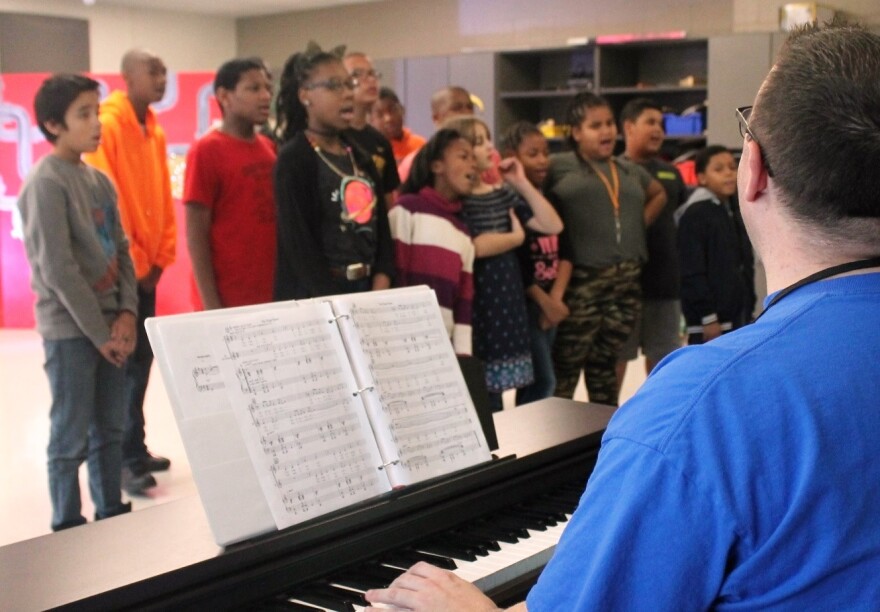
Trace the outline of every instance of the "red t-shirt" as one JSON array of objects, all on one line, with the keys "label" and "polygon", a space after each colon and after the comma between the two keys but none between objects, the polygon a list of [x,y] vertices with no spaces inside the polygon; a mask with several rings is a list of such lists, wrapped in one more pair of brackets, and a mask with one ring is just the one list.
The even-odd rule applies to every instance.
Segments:
[{"label": "red t-shirt", "polygon": [[[276,158],[275,148],[271,140],[259,134],[254,141],[245,141],[214,130],[195,142],[188,151],[184,187],[184,202],[200,204],[212,209],[210,240],[213,268],[220,299],[225,307],[264,303],[272,300],[276,250],[276,219],[273,185],[273,169]],[[198,292],[194,291],[195,302],[200,306]]]}]

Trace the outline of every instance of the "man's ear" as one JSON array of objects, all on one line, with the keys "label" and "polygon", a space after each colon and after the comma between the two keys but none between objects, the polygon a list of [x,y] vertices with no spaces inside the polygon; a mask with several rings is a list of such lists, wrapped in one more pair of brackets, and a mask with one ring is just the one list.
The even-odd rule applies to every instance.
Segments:
[{"label": "man's ear", "polygon": [[747,178],[742,196],[748,201],[753,202],[757,200],[759,196],[766,192],[768,185],[768,177],[761,150],[756,141],[750,138],[746,138],[744,143],[745,161],[747,165]]},{"label": "man's ear", "polygon": [[444,160],[435,160],[431,162],[430,167],[431,174],[437,174],[441,173],[444,169]]}]

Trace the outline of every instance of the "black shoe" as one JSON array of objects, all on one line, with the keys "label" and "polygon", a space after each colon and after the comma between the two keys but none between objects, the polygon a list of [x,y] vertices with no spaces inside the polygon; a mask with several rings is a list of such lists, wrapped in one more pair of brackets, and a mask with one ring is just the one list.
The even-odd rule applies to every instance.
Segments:
[{"label": "black shoe", "polygon": [[130,467],[123,467],[122,472],[122,489],[131,496],[144,496],[147,490],[157,485],[155,478],[149,472],[135,473]]},{"label": "black shoe", "polygon": [[168,458],[153,455],[148,452],[146,457],[141,461],[147,472],[156,472],[165,471],[169,469],[171,462]]}]

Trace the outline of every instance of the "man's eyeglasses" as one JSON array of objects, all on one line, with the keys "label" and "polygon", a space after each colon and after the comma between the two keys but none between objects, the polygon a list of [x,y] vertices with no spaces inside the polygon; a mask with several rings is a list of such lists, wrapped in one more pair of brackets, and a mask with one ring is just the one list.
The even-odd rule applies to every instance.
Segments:
[{"label": "man's eyeglasses", "polygon": [[303,85],[303,88],[307,90],[312,90],[318,88],[322,88],[334,93],[339,93],[346,89],[353,91],[358,85],[357,79],[350,78],[346,80],[332,79],[323,81],[319,81]]},{"label": "man's eyeglasses", "polygon": [[372,79],[379,80],[383,77],[382,73],[372,69],[366,70],[357,69],[353,71],[352,70],[351,75],[356,81],[361,82],[367,79]]},{"label": "man's eyeglasses", "polygon": [[761,154],[764,166],[766,168],[768,176],[773,176],[766,154],[760,143],[754,134],[749,124],[749,120],[753,107],[752,105],[736,108],[736,114],[738,121],[740,134],[744,138],[748,137],[757,144]]}]

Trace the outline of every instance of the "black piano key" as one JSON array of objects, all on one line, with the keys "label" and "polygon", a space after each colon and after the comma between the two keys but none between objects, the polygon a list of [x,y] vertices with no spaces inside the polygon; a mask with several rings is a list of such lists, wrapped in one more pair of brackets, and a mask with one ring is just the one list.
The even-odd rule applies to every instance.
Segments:
[{"label": "black piano key", "polygon": [[546,526],[544,523],[524,517],[518,517],[514,515],[510,515],[505,513],[501,513],[494,517],[493,518],[493,522],[498,525],[505,527],[522,529],[524,531],[528,529],[532,529],[536,531],[546,531]]},{"label": "black piano key", "polygon": [[523,506],[512,509],[511,512],[518,516],[523,516],[543,522],[546,526],[555,526],[557,522],[556,518],[549,513],[543,512]]},{"label": "black piano key", "polygon": [[289,601],[286,599],[276,599],[261,605],[253,612],[321,612],[323,609],[295,602]]},{"label": "black piano key", "polygon": [[471,524],[463,528],[465,532],[478,536],[487,537],[497,541],[509,543],[516,543],[520,539],[516,533],[512,530],[494,526],[484,522]]},{"label": "black piano key", "polygon": [[576,506],[550,499],[542,499],[535,501],[535,507],[536,507],[549,512],[553,512],[562,517],[563,515],[572,514],[576,508]]},{"label": "black piano key", "polygon": [[354,606],[356,605],[365,607],[370,605],[363,596],[362,592],[347,589],[329,584],[317,584],[319,585],[309,586],[308,591],[333,598],[337,598]]},{"label": "black piano key", "polygon": [[505,525],[513,525],[527,529],[531,529],[537,531],[546,531],[547,525],[545,521],[527,516],[518,514],[514,512],[501,512],[495,519],[498,524]]},{"label": "black piano key", "polygon": [[370,587],[371,588],[385,588],[399,576],[404,573],[405,569],[391,567],[374,563],[369,563],[353,569],[352,574],[379,581],[379,585]]},{"label": "black piano key", "polygon": [[458,529],[451,533],[451,536],[456,538],[467,544],[477,545],[489,551],[500,551],[500,547],[497,540],[488,537],[472,534],[462,529]]},{"label": "black piano key", "polygon": [[427,541],[414,544],[414,548],[421,551],[442,556],[446,556],[465,561],[476,561],[477,557],[476,553],[471,549],[464,547],[453,545],[455,544],[436,541]]},{"label": "black piano key", "polygon": [[486,542],[482,542],[475,538],[470,538],[456,532],[445,532],[442,537],[442,541],[453,546],[459,547],[465,552],[469,551],[478,556],[488,556],[490,550]]},{"label": "black piano key", "polygon": [[293,600],[297,603],[301,602],[321,608],[331,610],[335,612],[354,612],[355,608],[351,603],[340,598],[330,596],[308,590],[294,592],[289,595],[289,599]]},{"label": "black piano key", "polygon": [[495,514],[486,520],[486,524],[490,524],[493,528],[506,530],[515,536],[520,539],[529,538],[530,535],[527,529],[511,520],[502,520],[500,514]]},{"label": "black piano key", "polygon": [[388,584],[387,580],[374,577],[361,575],[354,571],[348,572],[343,575],[335,576],[328,579],[329,582],[364,592],[370,589],[377,588],[385,588]]},{"label": "black piano key", "polygon": [[381,562],[396,567],[407,569],[417,562],[422,561],[426,562],[440,568],[452,570],[457,568],[457,565],[452,558],[435,555],[414,550],[401,550],[390,553],[381,559]]}]

